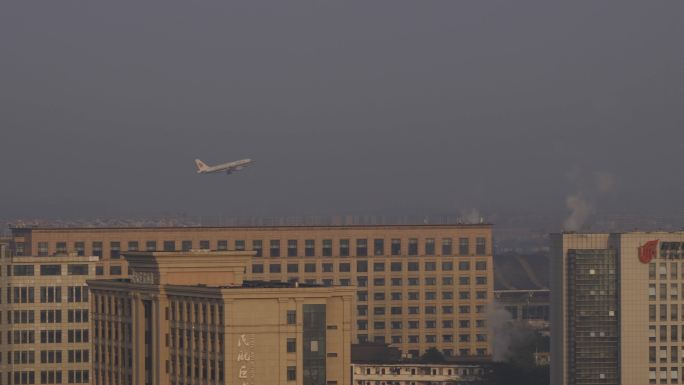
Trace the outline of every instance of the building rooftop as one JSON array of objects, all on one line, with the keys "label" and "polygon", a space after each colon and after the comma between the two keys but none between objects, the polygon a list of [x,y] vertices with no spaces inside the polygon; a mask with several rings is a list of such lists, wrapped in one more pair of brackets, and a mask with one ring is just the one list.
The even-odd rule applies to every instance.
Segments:
[{"label": "building rooftop", "polygon": [[375,224],[371,225],[363,224],[333,225],[277,225],[233,226],[143,226],[138,227],[134,226],[110,227],[105,226],[101,227],[70,227],[66,226],[62,227],[28,226],[8,226],[13,231],[94,231],[105,230],[109,231],[148,230],[152,231],[173,230],[236,230],[243,229],[247,230],[272,229],[280,229],[284,228],[293,229],[326,229],[333,228],[340,229],[347,228],[352,229],[361,228],[413,228],[417,227],[424,228],[488,228],[494,225],[490,223],[464,224],[430,224],[419,223],[415,224]]}]

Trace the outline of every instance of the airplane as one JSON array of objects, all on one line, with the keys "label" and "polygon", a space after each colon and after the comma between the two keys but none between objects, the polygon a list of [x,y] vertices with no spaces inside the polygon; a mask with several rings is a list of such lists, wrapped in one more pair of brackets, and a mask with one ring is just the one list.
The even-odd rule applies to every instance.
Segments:
[{"label": "airplane", "polygon": [[203,161],[199,159],[194,159],[197,166],[197,173],[200,174],[221,172],[225,171],[229,175],[235,171],[241,170],[245,167],[254,162],[250,159],[244,159],[236,161],[226,163],[214,166],[210,166],[206,165]]}]

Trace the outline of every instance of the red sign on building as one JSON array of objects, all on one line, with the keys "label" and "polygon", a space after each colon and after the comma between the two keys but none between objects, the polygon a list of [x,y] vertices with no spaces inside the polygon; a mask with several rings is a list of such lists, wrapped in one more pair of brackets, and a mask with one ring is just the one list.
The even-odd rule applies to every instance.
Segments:
[{"label": "red sign on building", "polygon": [[642,263],[646,264],[648,263],[657,256],[657,252],[658,240],[653,240],[647,242],[639,248],[639,259]]}]

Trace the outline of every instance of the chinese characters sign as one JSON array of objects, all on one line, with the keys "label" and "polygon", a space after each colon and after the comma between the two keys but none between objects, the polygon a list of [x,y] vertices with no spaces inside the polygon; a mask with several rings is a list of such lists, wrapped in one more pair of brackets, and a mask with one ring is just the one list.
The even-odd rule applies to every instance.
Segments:
[{"label": "chinese characters sign", "polygon": [[242,334],[238,336],[237,343],[236,356],[238,384],[243,385],[255,385],[255,374],[256,370],[255,355],[255,334]]}]

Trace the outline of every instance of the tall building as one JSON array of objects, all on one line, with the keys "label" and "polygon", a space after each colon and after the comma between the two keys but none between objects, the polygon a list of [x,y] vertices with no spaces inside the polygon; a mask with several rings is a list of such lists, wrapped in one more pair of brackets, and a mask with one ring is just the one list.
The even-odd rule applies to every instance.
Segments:
[{"label": "tall building", "polygon": [[562,385],[604,384],[679,384],[684,370],[684,295],[679,293],[684,290],[684,232],[633,232],[608,234],[585,234],[569,233],[552,235],[551,300],[551,383]]},{"label": "tall building", "polygon": [[[491,348],[485,310],[493,297],[493,278],[490,225],[402,225],[398,226],[319,226],[130,228],[13,228],[11,248],[14,260],[24,258],[36,264],[55,261],[62,256],[87,259],[90,264],[88,275],[69,277],[80,282],[96,278],[126,277],[127,267],[121,256],[122,252],[211,250],[220,251],[255,251],[245,278],[249,280],[318,283],[325,285],[356,286],[353,342],[377,341],[389,343],[401,349],[405,355],[419,356],[432,346],[442,350],[446,356],[490,356]],[[25,306],[39,309],[37,303]]]},{"label": "tall building", "polygon": [[[61,247],[48,255],[32,256],[23,254],[18,256],[7,252],[0,260],[0,320],[0,384],[27,384],[90,383],[90,355],[89,296],[86,279],[98,277],[108,277],[110,273],[121,274],[123,268],[119,263],[118,268],[104,269],[108,262],[100,262],[98,257],[81,255]],[[14,240],[22,238],[16,238],[9,244],[16,245]]]},{"label": "tall building", "polygon": [[292,283],[244,281],[245,272],[251,258],[248,252],[195,252],[154,252],[125,254],[131,271],[129,279],[94,280],[88,282],[91,290],[91,322],[93,333],[93,384],[130,384],[165,385],[198,384],[255,385],[262,384],[341,385],[351,383],[350,358],[354,287],[330,287]]}]

